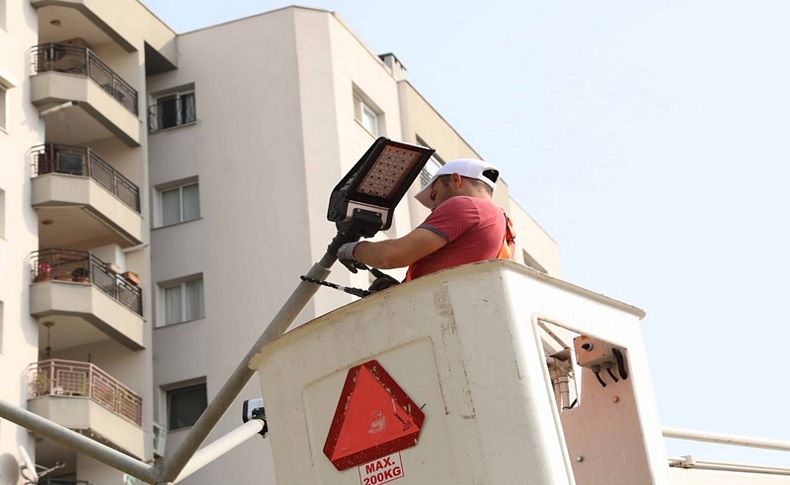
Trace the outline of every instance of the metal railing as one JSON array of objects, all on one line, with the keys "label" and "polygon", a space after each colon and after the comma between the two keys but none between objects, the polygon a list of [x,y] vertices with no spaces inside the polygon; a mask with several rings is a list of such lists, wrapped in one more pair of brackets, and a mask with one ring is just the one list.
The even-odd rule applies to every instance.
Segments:
[{"label": "metal railing", "polygon": [[86,397],[113,413],[139,426],[142,421],[142,398],[122,383],[91,363],[56,359],[48,359],[31,364],[27,370],[28,399],[46,396]]},{"label": "metal railing", "polygon": [[32,58],[34,73],[51,72],[59,72],[87,76],[97,83],[100,87],[117,100],[128,110],[138,116],[138,95],[136,90],[119,76],[102,61],[89,48],[56,43],[50,43],[34,46],[32,50]]},{"label": "metal railing", "polygon": [[32,273],[34,282],[54,280],[59,281],[68,281],[86,284],[92,284],[126,307],[142,316],[142,291],[138,286],[129,282],[121,275],[115,272],[110,266],[89,252],[72,250],[51,248],[33,252],[31,256]]},{"label": "metal railing", "polygon": [[[726,445],[790,452],[790,442],[785,441],[719,433],[668,427],[664,427],[661,432],[665,438],[677,439]],[[699,460],[689,455],[685,456],[669,458],[669,466],[677,468],[695,468],[705,470],[712,470],[779,475],[790,475],[790,467],[778,467],[753,464]]]},{"label": "metal railing", "polygon": [[89,177],[109,191],[117,198],[135,211],[140,213],[140,192],[138,187],[95,153],[92,149],[88,147],[57,144],[45,144],[31,148],[32,169],[33,175],[41,175],[49,173],[56,173]]}]

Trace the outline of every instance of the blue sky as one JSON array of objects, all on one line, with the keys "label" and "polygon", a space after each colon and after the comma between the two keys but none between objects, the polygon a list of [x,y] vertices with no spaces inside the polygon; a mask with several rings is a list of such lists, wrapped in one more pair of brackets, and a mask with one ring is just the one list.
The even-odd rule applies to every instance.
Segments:
[{"label": "blue sky", "polygon": [[[781,349],[790,338],[790,320],[784,311],[790,271],[787,180],[790,151],[790,65],[788,60],[790,4],[784,1],[668,0],[641,2],[567,0],[563,2],[458,0],[453,2],[346,0],[303,4],[336,11],[375,53],[394,52],[407,67],[409,80],[484,157],[500,166],[515,198],[560,244],[563,278],[644,308],[648,313],[644,326],[659,410],[664,425],[790,440],[790,426],[786,417],[786,363]],[[281,2],[241,0],[143,0],[168,25],[181,32],[285,6]],[[692,452],[699,458],[787,465],[788,459],[777,453],[667,441],[671,456]]]}]

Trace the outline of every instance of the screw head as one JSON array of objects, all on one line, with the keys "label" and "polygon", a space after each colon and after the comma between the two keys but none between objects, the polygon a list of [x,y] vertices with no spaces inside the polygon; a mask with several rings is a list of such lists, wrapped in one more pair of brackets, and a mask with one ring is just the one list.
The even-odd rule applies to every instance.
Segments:
[{"label": "screw head", "polygon": [[612,398],[612,400],[614,403],[618,403],[620,400],[619,396],[615,395]]},{"label": "screw head", "polygon": [[576,462],[581,463],[584,461],[584,457],[580,455],[576,457]]}]

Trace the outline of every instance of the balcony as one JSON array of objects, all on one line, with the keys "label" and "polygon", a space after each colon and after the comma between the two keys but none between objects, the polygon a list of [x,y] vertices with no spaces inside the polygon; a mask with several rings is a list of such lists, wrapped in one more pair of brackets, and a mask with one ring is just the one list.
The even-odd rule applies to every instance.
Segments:
[{"label": "balcony", "polygon": [[38,20],[38,35],[41,43],[61,41],[66,38],[82,37],[92,45],[117,45],[125,52],[134,53],[145,43],[145,56],[146,70],[148,75],[175,69],[177,56],[175,42],[175,33],[137,0],[28,0],[35,9]]},{"label": "balcony", "polygon": [[55,359],[50,359],[31,364],[26,373],[28,408],[32,412],[68,428],[82,433],[96,440],[137,457],[142,457],[144,452],[144,433],[142,429],[142,398],[122,383],[91,363]]},{"label": "balcony", "polygon": [[33,179],[32,204],[39,212],[39,230],[40,244],[45,246],[60,245],[78,245],[84,241],[91,241],[93,246],[115,243],[126,247],[142,243],[143,224],[140,212],[140,192],[138,187],[100,157],[91,148],[56,144],[48,144],[35,147],[31,150],[31,158]]},{"label": "balcony", "polygon": [[63,110],[64,120],[58,120],[57,125],[68,125],[79,142],[99,139],[114,134],[129,146],[140,146],[141,124],[138,118],[138,95],[136,90],[103,62],[93,51],[86,47],[57,43],[37,45],[32,50],[33,75],[32,80],[32,103],[39,107],[56,106],[71,102],[74,106],[68,106]]},{"label": "balcony", "polygon": [[[142,291],[137,285],[130,282],[134,275],[121,276],[112,267],[89,252],[60,249],[46,249],[34,252],[31,256],[33,282],[30,292],[30,314],[39,319],[46,318],[51,324],[49,335],[52,340],[47,344],[43,340],[39,342],[41,349],[48,344],[61,349],[98,341],[109,337],[134,350],[143,349]],[[45,338],[45,332],[40,332],[40,340]]]}]

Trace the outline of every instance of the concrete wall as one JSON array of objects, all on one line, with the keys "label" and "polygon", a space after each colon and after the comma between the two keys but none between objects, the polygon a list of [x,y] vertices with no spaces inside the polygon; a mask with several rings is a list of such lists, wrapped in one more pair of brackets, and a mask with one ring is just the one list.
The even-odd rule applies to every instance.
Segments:
[{"label": "concrete wall", "polygon": [[[0,398],[24,407],[26,403],[24,379],[24,369],[37,358],[38,332],[36,322],[30,315],[27,288],[30,281],[30,268],[27,260],[29,253],[37,248],[37,219],[30,203],[29,164],[26,154],[31,147],[43,142],[43,124],[30,100],[30,82],[28,76],[28,60],[24,53],[37,40],[37,24],[35,11],[27,1],[5,1],[5,23],[0,28],[0,81],[6,88],[6,129],[0,129],[0,159],[4,162],[0,173],[0,190],[4,192],[0,216],[4,221],[0,244],[0,335]],[[3,419],[0,423],[0,462],[5,470],[15,470],[12,465],[18,466],[19,444],[34,454],[32,435]]]},{"label": "concrete wall", "polygon": [[[293,9],[268,14],[179,36],[179,70],[149,78],[149,95],[194,82],[197,123],[150,136],[151,187],[197,177],[200,190],[201,219],[152,230],[153,284],[202,272],[204,282],[205,318],[154,330],[155,387],[159,390],[179,382],[205,378],[211,399],[304,272],[310,267],[312,256],[307,240],[308,217],[295,30]],[[272,467],[264,440],[252,441],[182,482],[186,484],[213,484],[228,481],[227,470],[245,470],[246,476],[234,476],[234,481],[266,483]],[[220,423],[210,441],[240,424],[238,407]],[[184,437],[185,430],[168,434],[167,449],[171,453]],[[159,391],[158,420],[166,426],[165,391]],[[245,399],[259,395],[254,383],[244,393]],[[312,307],[306,310],[302,321],[315,314]]]}]

